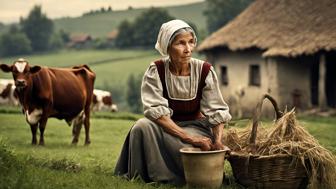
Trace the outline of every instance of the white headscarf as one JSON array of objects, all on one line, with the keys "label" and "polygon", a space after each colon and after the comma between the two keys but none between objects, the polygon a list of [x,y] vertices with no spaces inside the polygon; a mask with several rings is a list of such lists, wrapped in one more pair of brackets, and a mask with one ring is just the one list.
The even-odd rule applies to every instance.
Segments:
[{"label": "white headscarf", "polygon": [[[184,28],[190,28],[193,30],[187,23],[181,20],[179,20],[175,19],[177,20],[172,20],[163,24],[162,25],[160,29],[155,47],[155,49],[159,51],[162,56],[168,56],[168,52],[167,51],[169,43],[169,41],[173,34],[178,30]],[[197,39],[195,39],[196,42]],[[196,36],[194,37],[196,38]]]}]

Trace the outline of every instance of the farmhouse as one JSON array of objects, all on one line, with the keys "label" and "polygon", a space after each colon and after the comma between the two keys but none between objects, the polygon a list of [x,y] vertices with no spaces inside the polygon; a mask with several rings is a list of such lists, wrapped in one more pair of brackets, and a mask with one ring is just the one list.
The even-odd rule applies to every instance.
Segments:
[{"label": "farmhouse", "polygon": [[107,42],[113,44],[114,45],[116,39],[119,33],[119,31],[118,30],[114,30],[110,32],[107,34]]},{"label": "farmhouse", "polygon": [[68,47],[75,48],[85,48],[90,47],[92,41],[92,37],[88,34],[73,34],[75,35],[71,35],[70,40],[70,41],[67,45]]},{"label": "farmhouse", "polygon": [[296,107],[297,111],[315,108],[322,110],[336,107],[336,0],[306,0],[302,1],[292,0],[279,0],[275,1],[263,0],[257,0],[233,20],[205,39],[200,45],[198,50],[205,53],[209,62],[213,64],[221,82],[222,95],[229,105],[233,114],[237,114],[241,108],[244,115],[250,115],[262,94],[268,93],[275,97],[281,109]]}]

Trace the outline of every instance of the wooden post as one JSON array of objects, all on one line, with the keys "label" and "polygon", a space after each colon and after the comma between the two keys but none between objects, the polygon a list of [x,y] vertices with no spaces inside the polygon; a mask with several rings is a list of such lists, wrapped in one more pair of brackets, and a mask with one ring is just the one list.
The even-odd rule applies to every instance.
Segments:
[{"label": "wooden post", "polygon": [[319,65],[319,79],[318,83],[319,89],[318,93],[319,101],[319,106],[321,110],[323,110],[327,109],[327,104],[325,84],[326,78],[326,61],[325,54],[321,54],[320,56]]}]

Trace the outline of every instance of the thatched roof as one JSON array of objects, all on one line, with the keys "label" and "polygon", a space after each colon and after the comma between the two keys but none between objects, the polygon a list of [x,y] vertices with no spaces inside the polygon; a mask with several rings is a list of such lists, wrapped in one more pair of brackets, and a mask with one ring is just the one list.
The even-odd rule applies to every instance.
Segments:
[{"label": "thatched roof", "polygon": [[212,34],[201,43],[198,49],[199,51],[210,50],[216,47],[226,47],[233,51],[256,47],[265,50],[262,56],[279,56],[292,57],[304,54],[313,54],[320,50],[328,50],[336,49],[336,0],[256,0],[246,9],[242,13],[229,23],[217,31]]}]

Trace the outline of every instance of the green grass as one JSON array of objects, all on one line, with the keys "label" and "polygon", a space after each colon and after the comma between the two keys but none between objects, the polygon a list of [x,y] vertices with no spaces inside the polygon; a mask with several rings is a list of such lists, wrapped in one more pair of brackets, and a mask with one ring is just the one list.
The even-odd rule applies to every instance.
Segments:
[{"label": "green grass", "polygon": [[[45,134],[46,146],[44,147],[32,146],[30,143],[31,139],[29,126],[25,122],[24,116],[15,114],[0,114],[0,137],[13,147],[12,151],[14,155],[14,164],[20,163],[20,165],[12,165],[10,175],[6,175],[6,179],[13,180],[8,184],[1,181],[0,188],[5,188],[10,185],[10,188],[106,188],[128,188],[147,187],[148,185],[138,181],[128,182],[112,175],[114,166],[118,156],[126,134],[134,121],[124,120],[92,119],[91,124],[91,136],[92,143],[89,147],[83,146],[83,131],[82,131],[79,144],[76,146],[71,145],[71,128],[68,127],[65,122],[54,119],[49,119]],[[3,161],[1,157],[0,162]]]},{"label": "green grass", "polygon": [[[87,147],[83,145],[84,132],[82,131],[79,143],[76,147],[70,144],[72,138],[71,133],[71,129],[64,121],[60,121],[56,119],[49,119],[45,134],[45,147],[31,146],[31,136],[30,129],[23,115],[10,113],[0,113],[0,188],[169,188],[174,187],[169,185],[151,184],[146,184],[139,180],[127,181],[119,177],[113,176],[113,170],[125,138],[131,126],[141,115],[126,113],[110,114],[108,112],[97,114],[91,119],[91,136],[92,144]],[[318,139],[320,143],[336,154],[336,142],[334,139],[336,136],[336,118],[299,117],[299,121],[307,128],[310,133]],[[222,188],[240,188],[233,180],[231,169],[227,162],[225,168],[227,176],[226,183]],[[246,120],[237,120],[236,126],[241,127],[247,124]],[[128,115],[131,120],[126,120]]]},{"label": "green grass", "polygon": [[[91,112],[91,117],[99,119],[114,119],[135,121],[144,116],[142,115],[129,112],[120,112],[120,111],[112,113],[107,111],[102,111],[98,112]],[[21,107],[9,106],[5,106],[1,105],[0,108],[0,113],[7,114],[22,114],[22,112]]]},{"label": "green grass", "polygon": [[[44,188],[70,188],[68,189],[77,188],[119,188],[123,189],[134,188],[158,188],[153,184],[147,184],[139,180],[128,181],[112,175],[112,170],[100,167],[101,165],[94,164],[89,167],[85,167],[78,163],[64,158],[59,160],[53,159],[48,159],[41,157],[34,157],[29,154],[21,155],[15,153],[15,150],[2,141],[0,141],[0,188],[30,188]],[[168,188],[166,185],[160,188]]]},{"label": "green grass", "polygon": [[[113,170],[121,149],[123,143],[129,129],[135,121],[132,120],[122,120],[114,118],[110,119],[92,119],[91,124],[91,137],[92,143],[89,147],[83,146],[83,130],[78,146],[71,146],[71,130],[64,121],[60,121],[56,119],[49,119],[45,134],[45,140],[46,144],[44,147],[34,146],[30,144],[31,139],[30,128],[26,123],[23,115],[15,114],[1,114],[0,116],[0,138],[4,140],[6,145],[10,145],[12,148],[9,153],[14,156],[2,167],[10,167],[8,173],[1,178],[6,180],[0,188],[14,187],[23,188],[77,188],[81,187],[88,188],[169,188],[174,187],[169,185],[146,184],[139,180],[130,181],[126,181],[122,178],[113,176]],[[1,154],[0,165],[4,163],[3,153]],[[125,114],[118,114],[122,117]],[[4,150],[1,145],[0,150]]]},{"label": "green grass", "polygon": [[336,139],[335,141],[336,135],[336,117],[308,117],[302,117],[303,121],[301,123],[305,126],[310,133],[313,133],[314,137],[316,137],[322,145],[330,150],[335,154],[336,154]]},{"label": "green grass", "polygon": [[30,155],[33,157],[42,157],[48,159],[48,158],[59,159],[65,158],[75,160],[82,164],[90,165],[94,157],[96,163],[101,162],[108,167],[112,168],[118,155],[111,152],[120,151],[121,145],[125,136],[125,132],[130,128],[134,121],[126,120],[92,119],[91,124],[91,135],[92,145],[88,148],[84,146],[84,134],[83,130],[80,137],[80,141],[77,147],[70,145],[72,137],[72,129],[64,122],[53,118],[48,120],[45,136],[45,140],[47,148],[36,148],[30,144],[31,140],[30,127],[25,121],[24,115],[12,114],[0,114],[1,122],[1,136],[7,140],[12,145],[14,145],[17,153],[24,153],[28,150]]},{"label": "green grass", "polygon": [[106,64],[127,59],[131,60],[126,62],[127,63],[134,64],[137,57],[142,57],[153,56],[158,58],[161,56],[153,50],[119,50],[115,49],[111,50],[80,50],[66,49],[56,52],[49,52],[42,54],[24,55],[11,57],[1,58],[0,60],[2,63],[11,64],[15,60],[21,57],[26,58],[31,64],[36,65],[40,65],[52,67],[68,67],[81,64],[97,65]]}]

